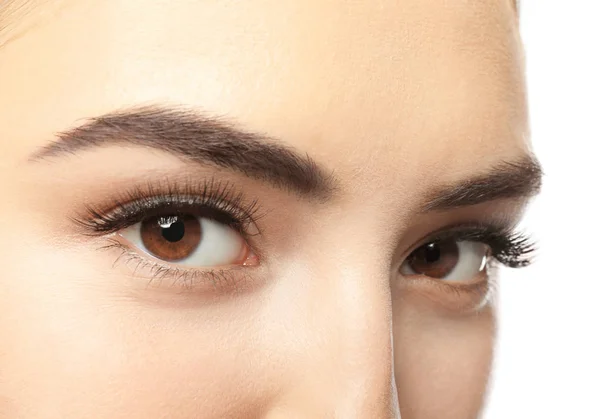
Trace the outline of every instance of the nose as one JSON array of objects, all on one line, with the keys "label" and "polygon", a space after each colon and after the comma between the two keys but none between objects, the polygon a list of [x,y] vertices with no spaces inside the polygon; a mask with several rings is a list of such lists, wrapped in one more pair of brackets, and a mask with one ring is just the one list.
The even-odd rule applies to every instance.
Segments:
[{"label": "nose", "polygon": [[303,279],[306,288],[296,294],[294,303],[299,308],[304,309],[301,328],[303,335],[296,337],[302,349],[292,383],[288,385],[277,404],[267,417],[271,419],[288,418],[390,419],[400,417],[393,368],[392,309],[391,304],[389,271],[378,270],[373,266],[385,266],[371,261],[362,263],[353,256],[352,261],[324,262],[308,270]]}]

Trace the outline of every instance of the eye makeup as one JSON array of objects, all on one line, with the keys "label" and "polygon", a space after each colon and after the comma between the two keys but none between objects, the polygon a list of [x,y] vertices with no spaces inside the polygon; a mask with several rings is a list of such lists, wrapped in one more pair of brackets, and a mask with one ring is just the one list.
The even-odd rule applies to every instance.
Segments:
[{"label": "eye makeup", "polygon": [[[259,244],[261,231],[257,225],[265,213],[256,199],[250,199],[232,183],[216,181],[213,177],[199,183],[191,178],[175,179],[165,178],[157,182],[151,181],[116,194],[100,205],[87,205],[83,211],[72,219],[85,235],[107,239],[101,249],[120,251],[117,262],[123,262],[132,269],[133,274],[148,277],[151,283],[168,281],[173,285],[188,289],[199,283],[212,284],[216,287],[233,285],[247,278],[248,269],[259,265],[263,258]],[[413,250],[431,243],[467,242],[485,246],[485,258],[475,276],[464,281],[446,281],[421,275],[408,275],[403,277],[403,281],[437,295],[447,295],[446,299],[460,297],[461,301],[469,301],[469,306],[474,306],[487,299],[494,285],[490,272],[498,264],[513,268],[523,267],[531,263],[534,247],[529,239],[509,228],[480,221],[447,226],[427,235]],[[205,225],[192,220],[193,216],[197,219],[206,219],[235,231],[247,245],[254,258],[250,263],[245,262],[221,266],[199,266],[187,262],[184,257],[164,260],[156,256],[166,249],[177,254],[180,249],[171,247],[174,235],[179,239],[181,232],[164,230],[176,224],[177,220],[183,220],[179,227]],[[137,232],[146,230],[153,232],[153,241],[162,240],[161,232],[168,233],[156,252],[140,250],[138,244],[144,241],[124,240],[130,236],[121,233],[136,225],[142,226]],[[197,242],[188,240],[188,245],[192,243],[187,250],[192,251]],[[148,220],[158,220],[158,224],[148,226]],[[207,261],[206,257],[194,260]],[[455,248],[447,245],[443,249]]]},{"label": "eye makeup", "polygon": [[515,268],[525,267],[532,263],[536,248],[531,238],[524,234],[515,231],[507,227],[494,224],[488,224],[481,222],[472,222],[470,223],[463,223],[450,226],[429,234],[421,243],[433,242],[446,240],[480,242],[489,246],[491,255],[495,260],[506,267]]},{"label": "eye makeup", "polygon": [[[509,228],[497,225],[479,222],[475,223],[458,224],[443,228],[429,235],[415,246],[403,264],[410,261],[416,256],[421,258],[420,263],[425,266],[429,263],[428,269],[423,269],[419,272],[409,271],[407,275],[401,268],[399,285],[425,296],[436,304],[453,312],[469,312],[476,311],[486,306],[493,298],[497,282],[496,271],[499,265],[515,268],[527,266],[532,262],[535,247],[530,238]],[[478,258],[469,258],[472,266],[467,268],[468,275],[452,278],[452,271],[462,264],[461,260],[463,256],[457,251],[461,249],[478,249]],[[442,267],[444,275],[427,275],[427,273],[439,273]],[[469,247],[462,244],[469,243]],[[429,254],[424,252],[429,249]],[[446,276],[453,279],[447,280]]]},{"label": "eye makeup", "polygon": [[[260,233],[257,222],[263,215],[261,208],[256,200],[247,200],[244,194],[232,184],[211,179],[199,183],[189,179],[173,181],[167,178],[157,183],[151,182],[128,190],[110,198],[109,202],[99,205],[87,205],[82,213],[71,219],[82,231],[85,235],[96,237],[106,237],[109,241],[100,248],[106,250],[116,250],[120,252],[115,263],[123,263],[132,269],[133,275],[147,276],[152,284],[168,282],[172,285],[188,289],[196,284],[203,283],[211,284],[215,287],[227,287],[237,284],[245,277],[244,270],[251,266],[257,266],[261,254],[257,251],[256,240]],[[158,224],[153,230],[171,226],[177,219],[188,220],[192,218],[202,220],[201,225],[212,226],[213,234],[208,236],[215,238],[214,229],[230,229],[232,233],[239,235],[253,256],[251,261],[228,266],[200,266],[192,267],[160,259],[151,251],[141,251],[135,240],[124,240],[132,234],[121,234],[136,225],[142,225],[137,234],[144,231],[143,227],[148,220],[157,220]],[[183,239],[180,244],[189,245],[190,239],[180,235],[175,239]],[[175,242],[174,238],[164,235],[168,239]],[[190,231],[198,236],[200,231]],[[165,240],[166,245],[176,245]],[[190,225],[189,221],[180,225]],[[214,244],[208,248],[215,249]]]},{"label": "eye makeup", "polygon": [[157,184],[150,182],[140,187],[136,187],[112,198],[108,203],[100,206],[86,205],[84,213],[73,218],[74,222],[83,228],[88,234],[101,236],[121,230],[152,216],[179,214],[190,212],[209,218],[231,227],[247,238],[260,232],[256,229],[256,221],[262,216],[258,202],[254,200],[247,201],[242,192],[236,190],[233,184],[212,179],[199,183],[189,179],[182,181],[171,181],[167,178]]}]

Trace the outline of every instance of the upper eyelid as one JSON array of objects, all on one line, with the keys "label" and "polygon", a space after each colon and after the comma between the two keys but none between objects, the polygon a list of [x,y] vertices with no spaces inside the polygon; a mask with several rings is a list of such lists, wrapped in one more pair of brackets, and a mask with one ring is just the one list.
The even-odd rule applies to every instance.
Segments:
[{"label": "upper eyelid", "polygon": [[[95,215],[95,219],[105,218],[122,219],[122,224],[117,228],[106,228],[106,229],[99,224],[95,224],[98,233],[108,233],[120,229],[125,228],[136,223],[141,222],[145,218],[152,216],[161,215],[164,211],[165,215],[170,215],[170,212],[177,213],[183,213],[200,211],[205,210],[214,211],[214,210],[222,212],[226,216],[232,216],[224,210],[206,205],[199,205],[189,204],[187,199],[183,199],[181,205],[169,210],[166,206],[158,204],[152,207],[147,207],[142,210],[144,211],[132,212],[127,215],[119,215],[120,213],[118,209],[107,211],[105,215]],[[123,209],[131,205],[135,205],[135,203],[127,203],[125,204],[119,204]],[[211,214],[199,214],[205,217],[216,218],[208,216]],[[93,210],[88,210],[98,213],[98,210]],[[220,217],[217,221],[222,220]]]},{"label": "upper eyelid", "polygon": [[412,247],[418,247],[431,241],[449,239],[465,240],[469,238],[476,239],[487,233],[493,233],[499,235],[509,235],[514,230],[506,226],[497,224],[471,223],[459,223],[440,228],[428,234]]}]

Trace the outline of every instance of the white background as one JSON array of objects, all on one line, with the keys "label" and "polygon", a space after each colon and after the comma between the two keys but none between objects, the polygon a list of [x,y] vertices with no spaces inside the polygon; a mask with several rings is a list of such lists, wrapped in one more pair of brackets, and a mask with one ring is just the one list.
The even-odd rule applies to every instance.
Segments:
[{"label": "white background", "polygon": [[533,146],[546,171],[545,183],[541,196],[535,201],[524,221],[524,227],[536,237],[540,247],[537,263],[529,269],[503,272],[500,289],[499,339],[495,370],[485,419],[589,418],[600,419],[600,104],[600,2],[596,0],[521,0],[521,31],[526,50]]}]

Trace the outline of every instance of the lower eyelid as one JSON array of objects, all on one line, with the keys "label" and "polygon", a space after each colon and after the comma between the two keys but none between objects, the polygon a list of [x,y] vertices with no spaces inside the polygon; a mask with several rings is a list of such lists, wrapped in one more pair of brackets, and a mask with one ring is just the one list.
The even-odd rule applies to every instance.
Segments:
[{"label": "lower eyelid", "polygon": [[252,285],[248,273],[244,271],[251,268],[239,266],[222,268],[202,269],[195,269],[181,268],[167,264],[145,255],[141,255],[139,251],[117,239],[113,237],[107,239],[109,243],[99,248],[99,250],[109,251],[115,258],[111,266],[112,269],[122,270],[121,275],[125,275],[133,282],[132,286],[140,286],[146,289],[151,288],[166,290],[174,290],[178,292],[210,293],[222,294],[245,289]]},{"label": "lower eyelid", "polygon": [[397,282],[399,287],[399,292],[403,293],[409,297],[412,295],[422,298],[431,303],[435,307],[443,309],[450,313],[471,313],[476,312],[486,307],[493,298],[496,287],[496,278],[490,273],[489,268],[482,273],[477,281],[462,284],[450,283],[435,279],[417,275],[399,278]]}]

